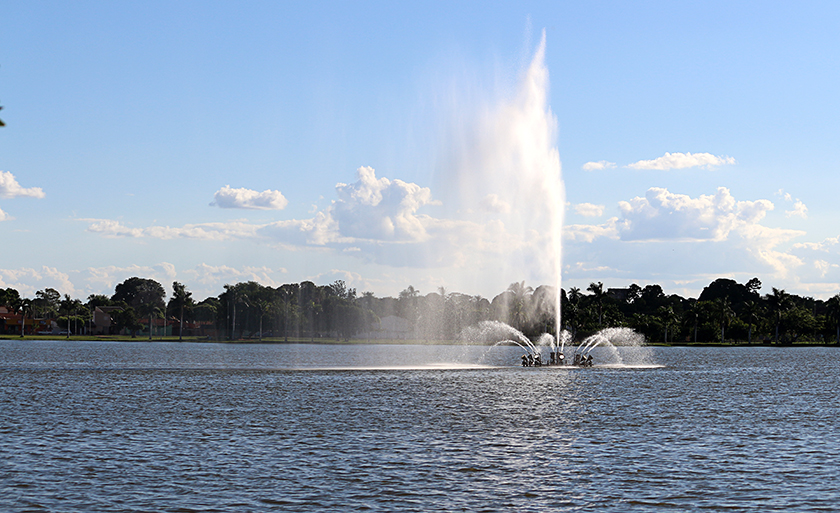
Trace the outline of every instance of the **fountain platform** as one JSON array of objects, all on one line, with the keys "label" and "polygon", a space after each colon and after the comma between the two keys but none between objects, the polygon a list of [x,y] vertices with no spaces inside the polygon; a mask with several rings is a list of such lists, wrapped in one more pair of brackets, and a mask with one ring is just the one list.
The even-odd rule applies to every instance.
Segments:
[{"label": "fountain platform", "polygon": [[563,352],[557,351],[553,351],[549,353],[549,359],[544,361],[540,352],[527,353],[521,356],[521,365],[524,367],[541,367],[545,366],[554,367],[564,366],[575,367],[593,367],[593,359],[591,355],[585,355],[581,353],[575,352],[572,361],[568,363]]}]

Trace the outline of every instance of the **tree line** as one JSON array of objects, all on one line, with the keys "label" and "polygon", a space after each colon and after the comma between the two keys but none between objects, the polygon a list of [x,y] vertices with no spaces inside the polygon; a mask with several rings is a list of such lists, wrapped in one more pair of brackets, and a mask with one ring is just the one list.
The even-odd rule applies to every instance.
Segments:
[{"label": "tree line", "polygon": [[[79,333],[78,326],[88,325],[95,307],[108,307],[114,327],[134,333],[147,329],[150,338],[153,319],[169,319],[183,336],[184,326],[209,325],[218,340],[264,339],[283,341],[332,337],[346,340],[377,329],[382,318],[393,316],[404,319],[414,340],[456,340],[464,329],[484,321],[502,321],[532,337],[556,332],[556,289],[550,286],[531,287],[517,281],[492,299],[440,289],[424,294],[410,285],[396,297],[377,297],[371,292],[358,293],[340,280],[324,286],[307,281],[270,287],[252,281],[226,285],[222,293],[196,303],[186,285],[174,281],[169,299],[163,286],[155,280],[133,277],[117,285],[113,295],[90,295],[85,302],[51,288],[37,291],[34,298],[22,298],[15,288],[0,289],[0,304],[25,317],[56,318],[60,326]],[[561,290],[562,327],[578,339],[607,327],[629,327],[644,335],[651,342],[679,343],[738,342],[757,343],[840,342],[840,293],[826,301],[788,293],[773,287],[770,293],[760,294],[761,283],[756,277],[742,284],[722,277],[707,285],[697,299],[665,294],[659,284],[606,289],[601,282],[591,283],[585,291],[575,287]]]}]

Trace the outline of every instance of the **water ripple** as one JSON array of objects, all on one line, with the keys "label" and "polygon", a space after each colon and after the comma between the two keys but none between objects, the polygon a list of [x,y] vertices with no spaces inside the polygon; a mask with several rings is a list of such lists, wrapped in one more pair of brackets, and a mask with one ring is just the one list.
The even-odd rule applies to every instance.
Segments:
[{"label": "water ripple", "polygon": [[[832,348],[656,349],[658,367],[642,369],[598,368],[581,371],[508,367],[431,369],[279,370],[260,367],[258,360],[288,360],[279,348],[217,348],[203,367],[195,364],[191,346],[107,346],[25,346],[6,344],[0,357],[0,430],[0,511],[312,511],[335,510],[542,511],[549,510],[652,511],[698,509],[725,510],[832,510],[840,500],[838,406],[832,394],[840,374],[837,350]],[[55,361],[72,357],[86,365],[52,365]],[[347,361],[346,347],[339,346],[337,360]]]}]

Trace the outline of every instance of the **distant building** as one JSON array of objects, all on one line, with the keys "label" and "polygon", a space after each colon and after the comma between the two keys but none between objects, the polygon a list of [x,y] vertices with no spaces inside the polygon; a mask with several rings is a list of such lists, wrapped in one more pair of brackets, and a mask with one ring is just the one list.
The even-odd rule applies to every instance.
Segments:
[{"label": "distant building", "polygon": [[112,324],[111,313],[121,310],[123,307],[103,306],[99,306],[94,309],[92,321],[92,333],[98,335],[107,335],[112,334],[113,329]]},{"label": "distant building", "polygon": [[[0,333],[5,334],[10,334],[21,335],[21,323],[22,315],[17,313],[11,313],[7,307],[0,307]],[[55,322],[50,319],[35,319],[28,317],[25,320],[25,334],[29,335],[41,332],[48,331],[52,332],[52,326]]]}]

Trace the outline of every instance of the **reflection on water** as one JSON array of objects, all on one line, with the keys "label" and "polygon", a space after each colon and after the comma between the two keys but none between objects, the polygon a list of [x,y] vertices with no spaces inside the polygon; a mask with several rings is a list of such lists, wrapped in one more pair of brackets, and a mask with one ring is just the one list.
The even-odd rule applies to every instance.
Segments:
[{"label": "reflection on water", "polygon": [[0,511],[70,511],[411,510],[528,511],[562,510],[645,511],[700,509],[833,509],[840,499],[836,389],[840,356],[836,348],[652,348],[653,366],[604,366],[591,369],[526,369],[513,366],[519,360],[516,350],[439,346],[251,345],[37,342],[0,342]]}]

